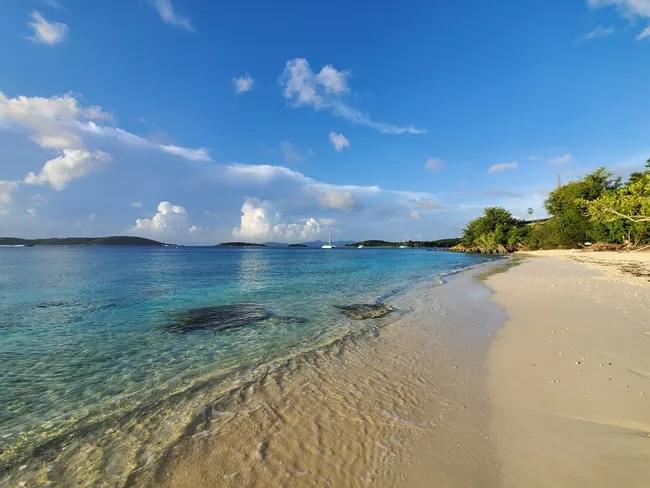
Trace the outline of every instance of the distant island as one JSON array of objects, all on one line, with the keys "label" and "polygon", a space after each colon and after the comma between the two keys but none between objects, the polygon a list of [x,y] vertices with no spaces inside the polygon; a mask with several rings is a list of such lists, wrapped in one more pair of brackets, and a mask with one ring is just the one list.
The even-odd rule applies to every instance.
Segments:
[{"label": "distant island", "polygon": [[222,242],[224,243],[220,243],[215,247],[226,247],[230,248],[249,247],[266,247],[266,245],[264,244],[255,243],[241,242]]},{"label": "distant island", "polygon": [[449,238],[447,239],[442,239],[430,241],[406,241],[398,242],[379,240],[369,240],[361,241],[349,244],[346,244],[346,247],[357,247],[361,246],[371,248],[399,248],[401,245],[409,248],[450,248],[457,245],[461,242],[461,238]]},{"label": "distant island", "polygon": [[166,244],[146,238],[131,236],[108,236],[106,237],[76,237],[54,238],[26,239],[11,237],[0,237],[0,246],[18,246],[67,245],[113,245],[162,246]]},{"label": "distant island", "polygon": [[308,248],[309,246],[305,244],[300,243],[297,243],[293,244],[289,244],[288,247],[293,248]]}]

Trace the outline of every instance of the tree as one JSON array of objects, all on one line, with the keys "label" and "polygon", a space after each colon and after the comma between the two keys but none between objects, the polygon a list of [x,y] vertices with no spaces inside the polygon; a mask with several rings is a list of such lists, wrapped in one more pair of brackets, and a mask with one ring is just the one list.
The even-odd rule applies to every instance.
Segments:
[{"label": "tree", "polygon": [[606,191],[599,198],[588,203],[588,210],[591,220],[609,230],[611,240],[618,242],[628,242],[636,245],[640,243],[650,241],[650,161],[647,165],[648,169],[642,173],[633,173],[625,185],[619,188]]},{"label": "tree", "polygon": [[484,215],[478,218],[473,220],[465,227],[462,239],[462,245],[471,249],[476,249],[482,252],[502,252],[506,250],[512,250],[516,245],[517,236],[512,229],[518,227],[519,221],[512,216],[508,211],[502,208],[494,207],[489,207],[484,210]]},{"label": "tree", "polygon": [[603,234],[603,229],[598,227],[598,223],[590,219],[587,208],[589,202],[596,200],[606,191],[617,189],[620,185],[620,179],[612,179],[612,173],[602,167],[579,180],[568,183],[551,192],[545,202],[545,207],[552,217],[550,221],[544,225],[549,226],[545,231],[545,237],[551,241],[548,246],[543,242],[540,243],[541,247],[575,247],[587,240],[598,240]]}]

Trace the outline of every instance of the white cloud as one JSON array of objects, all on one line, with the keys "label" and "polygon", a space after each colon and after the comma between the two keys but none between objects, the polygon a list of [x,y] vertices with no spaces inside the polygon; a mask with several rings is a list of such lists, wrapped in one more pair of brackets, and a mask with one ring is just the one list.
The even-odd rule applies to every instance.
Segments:
[{"label": "white cloud", "polygon": [[271,202],[261,200],[254,198],[246,198],[241,208],[240,226],[233,228],[232,235],[238,238],[262,240],[275,239],[286,241],[307,240],[316,238],[323,230],[321,223],[316,219],[312,217],[295,222],[287,223],[282,221],[279,213],[273,212]]},{"label": "white cloud", "polygon": [[194,28],[189,18],[178,14],[174,10],[171,0],[151,0],[151,4],[163,21],[168,24],[185,30],[193,32]]},{"label": "white cloud", "polygon": [[111,120],[111,116],[96,106],[82,107],[72,95],[55,96],[48,98],[19,96],[10,98],[0,91],[0,127],[23,129],[35,143],[46,149],[54,149],[81,148],[83,144],[78,124],[92,120],[101,121]]},{"label": "white cloud", "polygon": [[284,161],[288,163],[299,163],[303,161],[303,158],[298,149],[291,143],[287,141],[283,141],[280,145],[281,153],[282,151]]},{"label": "white cloud", "polygon": [[421,220],[422,218],[422,216],[420,212],[416,210],[412,210],[410,214],[410,218],[413,220]]},{"label": "white cloud", "polygon": [[348,139],[342,134],[333,132],[330,132],[329,139],[334,148],[337,152],[341,152],[346,148],[350,147],[350,143]]},{"label": "white cloud", "polygon": [[254,81],[250,74],[246,73],[246,74],[233,78],[233,84],[236,94],[240,94],[245,93],[253,89]]},{"label": "white cloud", "polygon": [[69,181],[86,175],[110,160],[110,156],[106,153],[98,150],[92,151],[80,149],[64,149],[59,156],[46,162],[39,173],[29,172],[25,179],[25,184],[36,185],[50,185],[54,190],[58,191],[63,190]]},{"label": "white cloud", "polygon": [[158,233],[180,228],[189,228],[187,224],[187,213],[184,207],[179,205],[175,205],[167,201],[161,201],[157,208],[157,212],[152,218],[137,219],[135,225],[131,230],[135,232],[140,231],[150,231]]},{"label": "white cloud", "polygon": [[356,124],[366,126],[387,134],[421,134],[427,131],[411,126],[400,126],[374,121],[366,114],[348,105],[343,101],[342,96],[349,91],[347,83],[348,73],[337,69],[330,65],[325,65],[317,75],[312,71],[306,59],[302,58],[295,58],[287,62],[280,80],[284,96],[294,107],[310,106],[315,110],[327,109],[334,115],[345,119]]},{"label": "white cloud", "polygon": [[548,162],[555,165],[559,165],[566,164],[572,161],[574,159],[573,158],[572,154],[568,153],[564,153],[564,154],[554,157],[548,158]]},{"label": "white cloud", "polygon": [[296,171],[280,166],[240,164],[229,164],[224,167],[225,172],[219,174],[219,181],[243,187],[247,193],[261,196],[267,201],[272,200],[276,206],[280,206],[288,216],[297,211],[299,215],[312,215],[317,212],[339,212],[346,212],[346,222],[350,223],[357,218],[364,224],[376,221],[386,223],[389,217],[399,219],[408,215],[413,209],[423,214],[439,210],[435,196],[429,193],[392,190],[387,190],[377,186],[346,185],[332,184],[316,180]]},{"label": "white cloud", "polygon": [[348,92],[349,88],[347,82],[348,72],[344,71],[339,71],[330,64],[324,66],[315,78],[320,85],[325,88],[326,92],[339,94]]},{"label": "white cloud", "polygon": [[588,5],[594,8],[613,6],[619,9],[625,16],[633,16],[650,17],[650,0],[588,0]]},{"label": "white cloud", "polygon": [[[593,8],[608,7],[615,7],[620,11],[622,15],[630,19],[637,17],[646,18],[650,18],[650,0],[588,0],[588,5]],[[636,36],[637,40],[642,40],[650,36],[650,27],[647,27]]]},{"label": "white cloud", "polygon": [[615,28],[612,26],[606,27],[598,26],[593,30],[583,35],[580,39],[586,41],[598,39],[610,36],[615,32]]},{"label": "white cloud", "polygon": [[339,209],[348,210],[354,208],[355,204],[354,198],[351,191],[331,190],[324,190],[318,197],[320,202],[323,207],[333,209]]},{"label": "white cloud", "polygon": [[70,180],[84,176],[111,158],[107,153],[95,147],[98,141],[113,140],[128,145],[133,145],[156,150],[192,161],[213,161],[205,148],[190,148],[167,144],[160,144],[122,129],[108,125],[114,118],[97,106],[82,106],[74,96],[69,94],[49,97],[29,97],[25,96],[9,97],[0,91],[0,130],[9,130],[26,135],[36,144],[45,149],[54,150],[58,153],[57,157],[47,161],[39,173],[30,172],[25,179],[28,184],[48,184],[57,190],[63,189]]},{"label": "white cloud", "polygon": [[130,206],[133,208],[142,208],[142,204],[143,203],[135,201],[137,202],[133,202],[129,203],[129,207]]},{"label": "white cloud", "polygon": [[650,26],[649,26],[645,28],[637,35],[636,39],[638,40],[642,40],[646,39],[650,37]]},{"label": "white cloud", "polygon": [[494,164],[489,167],[488,172],[490,174],[492,174],[503,171],[510,171],[518,169],[518,162],[514,161],[515,162],[507,162]]},{"label": "white cloud", "polygon": [[0,180],[0,205],[7,204],[11,203],[13,199],[12,194],[18,187],[18,182],[14,181]]},{"label": "white cloud", "polygon": [[444,160],[437,158],[428,158],[425,163],[425,169],[430,172],[434,172],[441,171],[446,166],[446,162]]},{"label": "white cloud", "polygon": [[41,13],[37,11],[33,11],[30,15],[32,20],[28,24],[33,31],[33,35],[28,39],[33,42],[52,46],[61,43],[67,35],[68,31],[68,27],[66,24],[58,22],[52,22],[43,17]]}]

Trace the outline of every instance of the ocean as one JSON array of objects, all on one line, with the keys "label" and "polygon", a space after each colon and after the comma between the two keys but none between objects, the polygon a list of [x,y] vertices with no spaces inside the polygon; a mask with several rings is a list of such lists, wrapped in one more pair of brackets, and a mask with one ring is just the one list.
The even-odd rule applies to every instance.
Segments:
[{"label": "ocean", "polygon": [[395,314],[409,313],[403,309],[378,319],[354,320],[341,313],[340,306],[364,303],[386,302],[418,283],[442,283],[445,276],[494,258],[485,256],[418,249],[291,249],[259,248],[243,249],[83,246],[53,247],[0,248],[0,480],[12,486],[18,482],[90,485],[101,479],[103,485],[123,485],[133,473],[150,466],[166,455],[173,440],[181,438],[203,408],[288,361],[350,337],[360,337],[380,327]]}]

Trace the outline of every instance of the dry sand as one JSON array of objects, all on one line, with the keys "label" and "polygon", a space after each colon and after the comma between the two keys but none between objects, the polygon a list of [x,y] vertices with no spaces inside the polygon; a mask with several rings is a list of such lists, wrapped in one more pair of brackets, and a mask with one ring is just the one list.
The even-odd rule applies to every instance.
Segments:
[{"label": "dry sand", "polygon": [[491,276],[486,282],[495,292],[493,300],[505,307],[509,318],[497,334],[490,351],[488,385],[494,408],[492,424],[493,436],[502,465],[501,474],[503,487],[627,487],[650,487],[650,253],[636,253],[552,251],[532,253],[524,257],[524,262],[504,273]]}]

